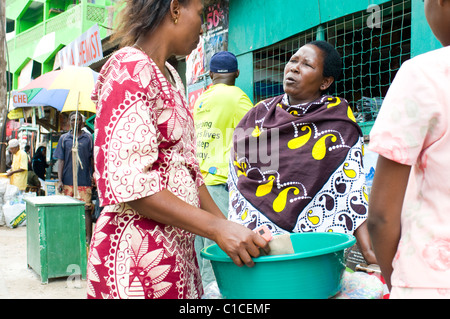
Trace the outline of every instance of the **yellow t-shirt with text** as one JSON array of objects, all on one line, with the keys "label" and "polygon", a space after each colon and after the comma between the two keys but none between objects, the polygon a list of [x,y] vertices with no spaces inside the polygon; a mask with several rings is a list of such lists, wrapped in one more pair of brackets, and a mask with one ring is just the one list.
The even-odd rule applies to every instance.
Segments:
[{"label": "yellow t-shirt with text", "polygon": [[196,132],[197,148],[197,156],[204,179],[206,185],[215,185],[222,184],[227,182],[228,174],[229,152],[231,147],[233,134],[235,128],[242,118],[254,105],[249,98],[239,87],[222,84],[214,84],[200,96],[196,102],[194,108],[194,119]]}]

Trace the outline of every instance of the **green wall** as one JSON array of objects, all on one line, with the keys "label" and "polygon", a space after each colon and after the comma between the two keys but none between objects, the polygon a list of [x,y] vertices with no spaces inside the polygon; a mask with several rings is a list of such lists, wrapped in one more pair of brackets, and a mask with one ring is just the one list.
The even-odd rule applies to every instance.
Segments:
[{"label": "green wall", "polygon": [[242,54],[247,52],[256,50],[275,43],[325,22],[356,12],[364,10],[371,4],[381,4],[390,1],[388,0],[304,0],[230,0],[229,17],[229,49],[238,54]]},{"label": "green wall", "polygon": [[426,20],[424,12],[424,4],[422,0],[412,0],[412,22],[411,31],[412,35],[411,46],[411,57],[442,47],[440,43],[436,38],[432,32]]},{"label": "green wall", "polygon": [[[388,0],[230,0],[229,17],[229,37],[228,50],[237,55],[241,72],[236,84],[242,88],[253,101],[253,51],[266,47],[324,23],[359,11],[366,11],[370,4],[380,4],[392,2]],[[411,57],[440,47],[426,21],[423,11],[423,0],[412,0]]]}]

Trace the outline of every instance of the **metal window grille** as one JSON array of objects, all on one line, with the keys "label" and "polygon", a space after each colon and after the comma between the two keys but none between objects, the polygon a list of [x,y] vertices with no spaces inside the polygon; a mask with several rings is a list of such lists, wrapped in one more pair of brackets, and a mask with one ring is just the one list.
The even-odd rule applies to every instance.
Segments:
[{"label": "metal window grille", "polygon": [[[370,130],[377,115],[383,99],[393,79],[401,64],[410,57],[411,27],[411,0],[406,1],[392,1],[379,6],[379,24],[371,20],[372,11],[362,11],[325,23],[318,28],[314,28],[266,48],[254,52],[254,98],[255,102],[283,93],[282,86],[284,67],[294,53],[303,45],[318,38],[322,38],[332,44],[342,56],[343,66],[341,79],[336,82],[336,90],[335,95],[343,97],[349,102],[363,131],[367,134]],[[376,23],[369,26],[369,20]]]},{"label": "metal window grille", "polygon": [[105,22],[106,14],[107,9],[99,6],[95,6],[94,4],[88,4],[87,7],[87,12],[86,17],[88,21],[91,21],[96,22],[101,24]]}]

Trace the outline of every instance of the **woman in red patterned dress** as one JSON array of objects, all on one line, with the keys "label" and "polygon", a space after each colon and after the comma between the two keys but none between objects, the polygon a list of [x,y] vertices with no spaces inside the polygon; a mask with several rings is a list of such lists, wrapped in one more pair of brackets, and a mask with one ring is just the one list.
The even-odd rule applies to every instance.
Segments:
[{"label": "woman in red patterned dress", "polygon": [[122,41],[122,48],[113,54],[101,70],[92,98],[97,104],[97,113],[95,125],[95,175],[101,204],[104,208],[97,222],[91,243],[88,265],[88,298],[200,298],[203,290],[194,250],[194,234],[213,239],[233,260],[237,265],[253,266],[251,258],[259,255],[259,248],[268,249],[267,243],[262,237],[240,225],[226,220],[211,198],[204,184],[195,155],[195,138],[193,120],[187,105],[182,81],[173,67],[165,61],[173,55],[187,55],[197,46],[201,33],[201,17],[204,9],[201,0],[129,0],[122,12],[122,27],[116,34]]}]

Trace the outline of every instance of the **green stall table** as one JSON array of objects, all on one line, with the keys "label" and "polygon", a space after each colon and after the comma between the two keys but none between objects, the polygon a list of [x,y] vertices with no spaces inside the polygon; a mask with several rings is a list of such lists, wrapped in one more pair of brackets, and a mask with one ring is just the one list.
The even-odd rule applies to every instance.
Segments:
[{"label": "green stall table", "polygon": [[42,283],[48,283],[48,278],[66,277],[76,275],[81,275],[84,280],[86,276],[87,261],[86,242],[85,215],[84,202],[67,196],[59,195],[52,196],[41,196],[25,198],[26,206],[27,226],[27,259],[28,267],[31,268],[40,275]]}]

